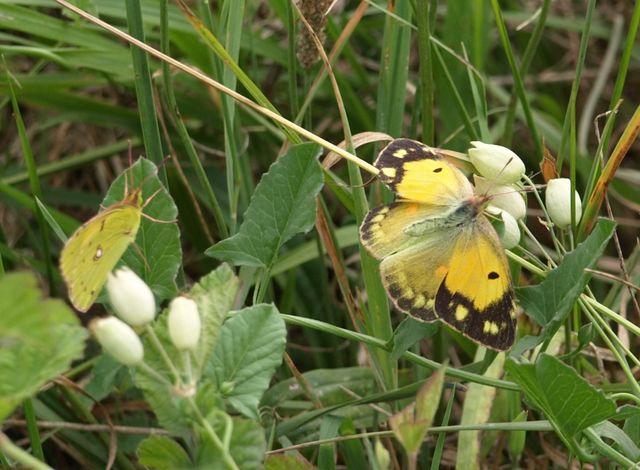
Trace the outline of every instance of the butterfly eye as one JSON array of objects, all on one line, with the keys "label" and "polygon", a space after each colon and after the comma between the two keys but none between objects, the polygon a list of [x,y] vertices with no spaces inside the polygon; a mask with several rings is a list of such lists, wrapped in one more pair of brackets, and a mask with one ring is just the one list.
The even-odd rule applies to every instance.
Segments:
[{"label": "butterfly eye", "polygon": [[442,171],[442,167],[439,167],[433,170],[434,173],[438,173]]},{"label": "butterfly eye", "polygon": [[497,279],[500,277],[499,274],[493,271],[489,273],[487,277],[492,280]]}]

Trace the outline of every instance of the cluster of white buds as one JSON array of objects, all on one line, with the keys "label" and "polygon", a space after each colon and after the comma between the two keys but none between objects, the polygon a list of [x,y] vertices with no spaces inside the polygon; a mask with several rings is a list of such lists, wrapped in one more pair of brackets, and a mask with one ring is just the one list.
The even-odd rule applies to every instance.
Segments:
[{"label": "cluster of white buds", "polygon": [[[121,268],[110,274],[106,286],[112,308],[118,317],[113,316],[94,320],[91,325],[91,329],[97,341],[101,344],[102,348],[119,362],[125,365],[134,366],[142,363],[144,352],[142,343],[135,330],[147,326],[154,320],[156,312],[155,298],[149,286],[129,268]],[[192,350],[196,348],[200,339],[201,321],[196,302],[185,297],[177,297],[170,304],[168,319],[169,338],[178,350]]]},{"label": "cluster of white buds", "polygon": [[519,183],[525,172],[525,165],[518,155],[509,149],[500,145],[488,144],[477,141],[470,142],[474,147],[468,150],[470,160],[479,175],[474,175],[476,194],[490,197],[490,205],[487,209],[488,213],[501,219],[505,228],[500,233],[502,245],[507,249],[515,247],[519,242],[521,237],[518,221],[526,216],[526,204]]},{"label": "cluster of white buds", "polygon": [[[526,215],[526,203],[518,185],[525,171],[525,166],[521,159],[511,150],[502,146],[475,141],[470,143],[475,147],[468,150],[469,157],[471,162],[480,175],[473,175],[477,194],[487,195],[492,199],[488,212],[501,218],[504,223],[504,231],[501,235],[502,244],[508,249],[518,245],[520,238],[520,233],[517,221],[523,219]],[[551,221],[559,228],[564,229],[571,224],[571,181],[565,177],[548,180],[545,196],[545,205]],[[574,190],[573,194],[575,214],[574,219],[576,224],[580,219],[582,210],[580,195]]]}]

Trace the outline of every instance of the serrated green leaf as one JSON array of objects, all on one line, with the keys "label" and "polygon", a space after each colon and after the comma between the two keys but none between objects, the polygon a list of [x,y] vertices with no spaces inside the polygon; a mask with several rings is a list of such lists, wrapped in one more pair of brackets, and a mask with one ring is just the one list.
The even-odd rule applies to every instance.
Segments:
[{"label": "serrated green leaf", "polygon": [[21,401],[37,392],[43,384],[67,370],[73,360],[82,356],[84,348],[84,341],[87,335],[86,330],[80,326],[77,318],[66,304],[58,300],[43,299],[34,275],[26,272],[5,275],[0,281],[0,359],[0,420],[6,418]]},{"label": "serrated green leaf", "polygon": [[189,297],[195,300],[198,305],[202,325],[201,330],[201,337],[199,346],[195,352],[195,367],[200,376],[206,361],[211,355],[223,324],[232,306],[240,282],[228,265],[223,264],[217,268],[194,285],[189,293]]},{"label": "serrated green leaf", "polygon": [[193,468],[193,465],[185,449],[172,439],[162,436],[152,436],[143,440],[138,446],[137,453],[140,464],[148,468],[156,470],[169,470]]},{"label": "serrated green leaf", "polygon": [[315,220],[315,199],[323,184],[322,172],[317,160],[319,153],[319,146],[308,143],[291,147],[287,154],[277,160],[263,176],[252,197],[241,226],[237,234],[210,247],[205,254],[234,264],[257,267],[271,267],[277,258],[281,246],[297,234],[306,232],[312,228]]},{"label": "serrated green leaf", "polygon": [[[137,369],[134,378],[134,382],[144,393],[145,398],[162,426],[174,434],[183,435],[190,431],[192,422],[188,412],[188,407],[185,402],[185,398],[171,386],[160,382],[146,373],[144,369]],[[174,383],[175,379],[171,372],[167,367],[162,357],[149,337],[145,334],[143,341],[145,351],[144,360],[146,364],[158,374],[166,378],[170,383]],[[153,326],[153,331],[174,364],[182,364],[181,355],[170,341],[167,324],[167,311],[165,310],[158,318]]]},{"label": "serrated green leaf", "polygon": [[544,281],[535,286],[521,288],[517,290],[518,300],[524,311],[540,325],[544,327],[543,337],[547,339],[552,337],[564,321],[575,301],[583,291],[591,275],[585,270],[594,266],[599,259],[615,229],[616,223],[607,219],[600,219],[589,237],[572,251],[565,256],[561,264],[547,275]]},{"label": "serrated green leaf", "polygon": [[558,434],[568,446],[572,447],[572,440],[577,434],[590,426],[612,417],[616,413],[615,403],[581,377],[574,369],[552,356],[542,353],[535,364],[519,364],[509,358],[505,367],[513,380],[521,386],[526,396],[533,405],[544,412]]},{"label": "serrated green leaf", "polygon": [[[227,265],[222,265],[195,284],[187,295],[197,302],[202,323],[201,340],[194,354],[195,358],[193,370],[194,378],[198,385],[198,394],[205,389],[206,378],[203,382],[201,372],[212,356],[218,336],[222,330],[221,323],[226,317],[235,296],[238,286],[238,280]],[[162,426],[177,434],[186,433],[191,426],[190,417],[183,397],[169,386],[160,383],[140,369],[134,377],[136,383],[144,392],[146,398]],[[154,333],[163,345],[166,352],[175,364],[183,364],[183,354],[174,347],[169,338],[167,322],[168,313],[166,309],[158,317],[153,327]],[[174,383],[174,378],[164,361],[147,336],[142,340],[145,347],[145,361],[152,369]]]},{"label": "serrated green leaf", "polygon": [[145,206],[134,246],[130,246],[122,257],[122,262],[138,274],[151,288],[160,301],[171,298],[177,293],[175,281],[182,259],[179,230],[176,223],[177,209],[171,197],[157,177],[157,168],[151,161],[141,158],[129,169],[114,181],[102,203],[105,208],[123,199],[126,190],[142,187],[142,194]]},{"label": "serrated green leaf", "polygon": [[[264,459],[266,448],[266,443],[263,429],[257,422],[237,417],[232,417],[232,431],[229,448],[229,453],[239,469],[246,470],[263,469],[262,463]],[[223,469],[228,467],[224,464],[220,450],[214,447],[205,433],[201,433],[200,439],[203,444],[200,449],[197,459],[197,468],[206,469]],[[218,436],[223,436],[225,430],[221,423],[215,423],[214,428]]]},{"label": "serrated green leaf", "polygon": [[258,419],[258,404],[276,368],[281,364],[286,342],[286,330],[284,322],[273,305],[260,304],[240,310],[224,324],[214,351],[205,369],[205,377],[214,379],[219,388],[230,388],[225,397],[232,406],[248,417]]}]

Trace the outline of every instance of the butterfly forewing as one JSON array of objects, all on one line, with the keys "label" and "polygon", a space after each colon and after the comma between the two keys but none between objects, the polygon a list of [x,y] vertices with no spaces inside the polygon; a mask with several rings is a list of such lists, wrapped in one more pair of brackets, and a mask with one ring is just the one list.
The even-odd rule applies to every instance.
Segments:
[{"label": "butterfly forewing", "polygon": [[460,171],[447,161],[443,157],[438,151],[419,142],[408,139],[398,139],[393,141],[381,151],[374,165],[380,170],[380,179],[392,189],[400,198],[436,206],[452,207],[473,194],[473,187]]},{"label": "butterfly forewing", "polygon": [[129,196],[126,201],[111,206],[88,221],[76,230],[66,243],[62,251],[60,259],[60,268],[68,288],[69,297],[75,308],[82,312],[86,312],[95,301],[106,281],[108,275],[113,269],[130,244],[135,238],[140,225],[141,213],[141,207],[139,201],[139,191]]}]

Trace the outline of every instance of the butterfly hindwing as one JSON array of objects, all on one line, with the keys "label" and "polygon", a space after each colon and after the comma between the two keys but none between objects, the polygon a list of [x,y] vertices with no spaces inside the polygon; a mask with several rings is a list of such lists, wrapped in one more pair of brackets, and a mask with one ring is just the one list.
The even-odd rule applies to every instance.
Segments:
[{"label": "butterfly hindwing", "polygon": [[[368,212],[360,228],[360,238],[363,245],[375,258],[380,260],[407,247],[414,245],[422,240],[414,233],[420,230],[416,228],[419,224],[426,225],[430,220],[434,226],[442,217],[444,211],[442,207],[401,201],[376,207]],[[428,230],[426,227],[423,231]]]},{"label": "butterfly hindwing", "polygon": [[450,247],[443,243],[442,233],[430,237],[424,238],[413,246],[400,251],[384,259],[380,265],[380,273],[387,292],[396,307],[402,311],[422,321],[433,321],[437,319],[435,308],[435,298],[446,271],[437,269],[438,266],[445,266],[451,255]]},{"label": "butterfly hindwing", "polygon": [[451,206],[463,199],[473,194],[473,188],[462,172],[449,162],[435,149],[413,140],[407,139],[396,139],[389,144],[381,151],[375,163],[380,172],[379,178],[393,190],[400,197],[407,200],[429,204],[435,206]]},{"label": "butterfly hindwing", "polygon": [[514,297],[510,273],[506,257],[494,229],[483,215],[479,215],[466,227],[460,233],[456,240],[450,258],[443,269],[446,273],[435,296],[435,310],[440,318],[453,328],[475,341],[496,350],[507,350],[514,342],[516,325]]}]

